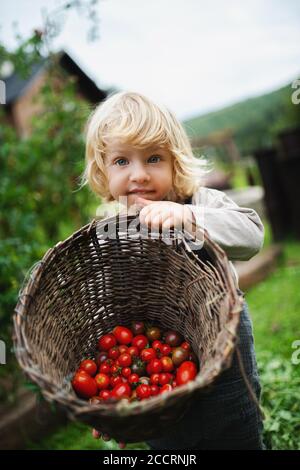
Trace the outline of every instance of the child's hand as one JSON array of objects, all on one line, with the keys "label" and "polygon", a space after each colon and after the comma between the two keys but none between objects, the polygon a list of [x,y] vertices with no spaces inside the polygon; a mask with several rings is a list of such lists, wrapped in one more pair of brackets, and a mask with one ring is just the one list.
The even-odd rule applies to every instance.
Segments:
[{"label": "child's hand", "polygon": [[163,230],[169,230],[171,227],[189,230],[191,229],[191,222],[194,221],[194,216],[190,208],[184,205],[170,201],[152,201],[138,196],[136,199],[136,204],[143,206],[139,214],[140,222],[145,225],[154,229],[160,228]]},{"label": "child's hand", "polygon": [[[101,438],[106,442],[110,440],[111,440],[111,438],[110,436],[95,429],[92,430],[92,435],[95,439],[99,439]],[[126,443],[121,441],[119,441],[118,444],[120,449],[124,449],[126,447]]]}]

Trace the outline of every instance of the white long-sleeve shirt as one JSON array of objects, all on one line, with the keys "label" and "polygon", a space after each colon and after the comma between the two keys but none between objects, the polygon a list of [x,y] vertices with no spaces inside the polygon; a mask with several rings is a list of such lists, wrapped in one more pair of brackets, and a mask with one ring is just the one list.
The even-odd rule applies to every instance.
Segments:
[{"label": "white long-sleeve shirt", "polygon": [[[261,220],[256,211],[251,208],[241,207],[239,206],[223,192],[215,189],[202,187],[192,196],[192,204],[186,204],[193,212],[198,227],[201,233],[201,227],[206,229],[211,239],[217,243],[227,254],[233,274],[236,280],[236,284],[238,287],[238,276],[232,261],[241,260],[248,260],[258,253],[263,246],[264,236],[264,227]],[[203,238],[200,233],[199,238]]]}]

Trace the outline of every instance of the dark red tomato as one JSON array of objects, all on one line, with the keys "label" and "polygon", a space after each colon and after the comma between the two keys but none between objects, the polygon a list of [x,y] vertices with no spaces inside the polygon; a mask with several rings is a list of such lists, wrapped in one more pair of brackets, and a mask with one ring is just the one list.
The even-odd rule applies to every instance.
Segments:
[{"label": "dark red tomato", "polygon": [[131,389],[128,383],[120,383],[116,385],[111,392],[111,397],[119,399],[124,398],[129,398],[131,395]]},{"label": "dark red tomato", "polygon": [[157,340],[156,340],[154,341],[153,341],[152,345],[153,349],[157,351],[161,351],[162,345],[161,341]]},{"label": "dark red tomato", "polygon": [[189,343],[185,341],[180,345],[181,348],[186,350],[189,351],[190,351],[191,348]]},{"label": "dark red tomato", "polygon": [[99,339],[98,343],[98,347],[100,350],[107,351],[116,345],[117,341],[114,335],[112,334],[106,334]]},{"label": "dark red tomato", "polygon": [[98,389],[100,390],[108,388],[108,387],[110,384],[110,379],[108,375],[103,373],[100,373],[95,376],[95,380],[97,384]]},{"label": "dark red tomato", "polygon": [[116,359],[119,357],[120,353],[119,348],[118,346],[114,346],[114,347],[108,350],[108,357],[115,360]]},{"label": "dark red tomato", "polygon": [[147,371],[148,375],[150,375],[156,373],[160,373],[162,370],[162,365],[160,360],[155,358],[151,360],[147,366]]},{"label": "dark red tomato", "polygon": [[131,375],[131,371],[130,367],[124,367],[122,370],[121,375],[122,373],[122,376],[127,378]]},{"label": "dark red tomato", "polygon": [[128,353],[124,353],[120,355],[118,359],[118,364],[122,367],[129,367],[132,363],[132,358],[130,354]]},{"label": "dark red tomato", "polygon": [[96,362],[98,366],[99,367],[101,363],[102,363],[108,359],[108,353],[105,351],[101,351],[97,353],[96,358]]},{"label": "dark red tomato", "polygon": [[151,327],[146,330],[146,334],[147,338],[151,341],[159,340],[161,337],[161,330],[159,328],[155,327]]},{"label": "dark red tomato", "polygon": [[145,329],[144,322],[140,321],[136,321],[131,323],[131,330],[134,335],[140,335],[144,333]]},{"label": "dark red tomato", "polygon": [[154,396],[158,395],[160,390],[158,386],[154,384],[152,384],[151,386],[150,384],[151,395]]},{"label": "dark red tomato", "polygon": [[151,395],[151,389],[149,385],[145,384],[140,384],[136,389],[136,393],[137,397],[141,400],[147,398],[149,398]]},{"label": "dark red tomato", "polygon": [[170,345],[166,344],[162,344],[161,349],[160,349],[162,354],[165,356],[167,356],[171,353],[172,349]]},{"label": "dark red tomato", "polygon": [[113,388],[114,387],[119,384],[122,383],[123,383],[122,378],[119,374],[118,376],[114,376],[110,377],[110,384]]},{"label": "dark red tomato", "polygon": [[174,330],[169,330],[165,333],[164,338],[165,336],[165,343],[166,343],[173,347],[179,346],[183,341],[184,340],[181,334]]},{"label": "dark red tomato", "polygon": [[156,353],[154,349],[152,348],[146,348],[148,349],[143,349],[140,354],[141,359],[145,362],[149,362],[156,357]]},{"label": "dark red tomato", "polygon": [[128,346],[124,345],[120,345],[119,348],[118,346],[120,354],[127,353],[128,351]]},{"label": "dark red tomato", "polygon": [[165,386],[164,384],[160,390],[160,394],[167,393],[171,391],[172,390],[172,386],[169,384],[165,384]]},{"label": "dark red tomato", "polygon": [[160,360],[162,365],[162,370],[165,372],[171,372],[174,368],[174,366],[171,358],[167,356],[162,356]]},{"label": "dark red tomato", "polygon": [[159,375],[161,374],[157,373],[153,373],[155,374],[151,374],[150,379],[150,383],[155,385],[159,384]]},{"label": "dark red tomato", "polygon": [[173,364],[177,367],[181,365],[184,361],[188,360],[189,355],[189,351],[181,347],[175,347],[177,348],[173,348],[172,354],[172,358]]},{"label": "dark red tomato", "polygon": [[131,384],[137,384],[139,381],[139,375],[134,373],[135,374],[131,374],[128,378],[128,383]]},{"label": "dark red tomato", "polygon": [[93,378],[85,372],[83,370],[82,372],[76,373],[72,381],[72,384],[73,388],[77,395],[83,398],[91,398],[97,394],[98,390],[97,384],[94,378]]},{"label": "dark red tomato", "polygon": [[116,326],[113,330],[113,334],[117,340],[119,344],[124,345],[130,344],[132,340],[133,336],[133,333],[127,328],[123,326]]},{"label": "dark red tomato", "polygon": [[102,363],[100,366],[99,371],[100,373],[109,374],[111,373],[111,367],[106,363]]},{"label": "dark red tomato", "polygon": [[82,361],[79,367],[80,370],[83,370],[89,374],[87,375],[94,376],[97,372],[97,364],[92,360],[87,359],[87,360]]},{"label": "dark red tomato", "polygon": [[182,385],[187,383],[195,378],[197,374],[197,369],[195,363],[191,361],[186,361],[181,364],[177,370],[176,377],[176,381],[177,385]]},{"label": "dark red tomato", "polygon": [[159,374],[159,384],[163,386],[164,385],[170,383],[171,379],[169,374],[164,372],[163,372]]},{"label": "dark red tomato", "polygon": [[132,346],[136,346],[139,350],[145,349],[148,344],[148,340],[146,336],[142,335],[138,335],[134,337],[132,341]]},{"label": "dark red tomato", "polygon": [[133,357],[138,357],[139,353],[139,349],[135,346],[131,346],[129,347],[127,352]]},{"label": "dark red tomato", "polygon": [[104,400],[106,400],[111,397],[111,391],[107,390],[101,390],[100,394],[99,392],[99,397],[103,399]]}]

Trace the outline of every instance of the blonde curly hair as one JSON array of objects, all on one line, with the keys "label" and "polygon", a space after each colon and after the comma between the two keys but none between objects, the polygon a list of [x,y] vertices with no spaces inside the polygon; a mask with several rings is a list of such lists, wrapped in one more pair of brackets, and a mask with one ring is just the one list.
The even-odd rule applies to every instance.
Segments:
[{"label": "blonde curly hair", "polygon": [[108,189],[108,180],[104,160],[106,150],[107,140],[111,138],[117,138],[138,148],[145,148],[151,145],[156,145],[167,149],[173,157],[173,190],[167,195],[166,200],[177,202],[182,202],[188,197],[192,196],[200,186],[204,175],[209,171],[207,161],[204,157],[198,158],[194,156],[189,139],[183,127],[172,112],[163,106],[155,103],[140,93],[123,91],[109,95],[106,100],[100,103],[91,114],[87,122],[85,130],[86,138],[85,168],[82,177],[82,186],[88,184],[91,190],[107,202],[115,200]]}]

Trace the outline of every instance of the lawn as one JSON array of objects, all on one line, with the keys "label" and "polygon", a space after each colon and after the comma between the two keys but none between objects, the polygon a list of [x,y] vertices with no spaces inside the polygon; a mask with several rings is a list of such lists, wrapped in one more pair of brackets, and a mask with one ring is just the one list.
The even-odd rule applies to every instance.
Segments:
[{"label": "lawn", "polygon": [[[300,324],[299,320],[300,302],[299,276],[300,272],[300,242],[289,240],[284,243],[284,255],[276,271],[261,283],[247,292],[246,296],[254,326],[254,335],[259,367],[263,389],[262,396],[262,404],[266,415],[265,426],[265,438],[268,448],[279,449],[300,449],[300,365],[293,365],[291,359],[294,350],[292,346],[293,342],[300,339]],[[59,429],[49,437],[37,443],[28,442],[27,449],[119,449],[114,440],[108,442],[98,441],[93,439],[89,428],[82,424],[71,423]],[[143,442],[126,446],[129,449],[148,449],[147,445]],[[269,235],[265,244],[269,244]]]}]

